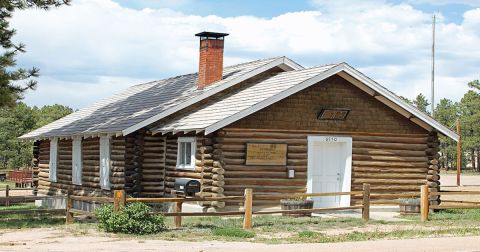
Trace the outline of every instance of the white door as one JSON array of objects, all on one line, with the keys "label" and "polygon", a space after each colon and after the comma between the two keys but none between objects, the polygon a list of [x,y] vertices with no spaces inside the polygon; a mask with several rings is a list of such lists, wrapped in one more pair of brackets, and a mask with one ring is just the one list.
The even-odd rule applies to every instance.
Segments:
[{"label": "white door", "polygon": [[[329,192],[348,192],[351,188],[351,164],[352,142],[351,137],[323,136],[308,136],[308,174],[307,191],[312,193]],[[342,196],[324,196],[314,197],[314,208],[327,207],[350,206],[350,195]]]}]

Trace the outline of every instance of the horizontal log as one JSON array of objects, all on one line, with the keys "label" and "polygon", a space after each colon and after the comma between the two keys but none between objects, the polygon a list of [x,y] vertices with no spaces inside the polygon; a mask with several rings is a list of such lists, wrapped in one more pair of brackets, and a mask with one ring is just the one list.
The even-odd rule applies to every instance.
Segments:
[{"label": "horizontal log", "polygon": [[355,178],[361,178],[382,179],[423,179],[427,178],[427,174],[418,174],[398,173],[369,173],[357,172],[353,172],[352,177]]},{"label": "horizontal log", "polygon": [[363,148],[380,149],[384,149],[403,150],[424,151],[429,147],[425,144],[412,144],[392,143],[370,142],[357,141],[353,141],[352,145],[354,149],[355,148]]},{"label": "horizontal log", "polygon": [[426,178],[422,179],[376,179],[352,178],[352,184],[363,184],[365,183],[373,185],[379,185],[383,184],[388,185],[404,185],[402,184],[409,185],[423,185],[427,183],[427,182]]},{"label": "horizontal log", "polygon": [[411,157],[391,156],[383,156],[367,155],[353,154],[351,159],[358,161],[379,161],[400,162],[424,162],[424,163],[428,162],[428,160],[426,156],[416,157]]},{"label": "horizontal log", "polygon": [[417,173],[424,174],[429,170],[426,168],[391,168],[373,167],[353,166],[352,169],[353,172],[380,173]]},{"label": "horizontal log", "polygon": [[262,185],[266,186],[277,185],[281,186],[282,185],[291,185],[289,186],[301,185],[306,186],[306,180],[304,179],[287,179],[289,178],[282,179],[278,179],[264,178],[260,180],[256,178],[230,178],[226,177],[225,180],[225,186],[230,185],[243,185],[247,186],[254,185]]},{"label": "horizontal log", "polygon": [[[252,171],[247,172],[245,171],[226,171],[223,175],[227,178],[256,178],[260,179],[267,178],[288,178],[288,174],[286,168],[285,170],[279,171],[270,172]],[[295,174],[295,178],[307,178],[307,174],[304,172],[296,172]]]},{"label": "horizontal log", "polygon": [[395,167],[414,168],[427,168],[428,166],[429,165],[425,162],[392,162],[372,161],[357,161],[353,160],[352,163],[353,166],[359,166],[380,167]]}]

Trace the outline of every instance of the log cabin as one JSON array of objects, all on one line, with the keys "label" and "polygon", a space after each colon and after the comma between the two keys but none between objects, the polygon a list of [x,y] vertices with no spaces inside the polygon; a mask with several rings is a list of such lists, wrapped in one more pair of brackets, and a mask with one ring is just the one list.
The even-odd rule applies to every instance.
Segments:
[{"label": "log cabin", "polygon": [[[332,64],[306,68],[286,57],[276,57],[223,67],[225,33],[204,32],[196,34],[200,42],[199,73],[188,74],[134,86],[20,137],[34,142],[34,165],[38,169],[36,183],[38,193],[47,195],[64,194],[69,191],[76,195],[97,196],[111,196],[113,190],[125,190],[130,197],[170,197],[177,178],[197,179],[201,184],[200,197],[242,195],[245,188],[253,188],[254,192],[273,196],[285,193],[346,191],[361,190],[363,182],[371,184],[371,191],[380,195],[371,199],[374,204],[395,204],[398,198],[395,194],[407,192],[418,192],[421,185],[428,185],[433,192],[440,188],[438,162],[439,134],[457,140],[458,135],[346,63]],[[347,206],[358,203],[361,199],[355,196],[315,198],[315,207]],[[226,206],[240,207],[242,202],[216,202],[203,202],[199,207],[205,210],[222,211]],[[267,197],[255,202],[256,206],[275,206],[279,204],[278,199]],[[432,198],[432,203],[438,202],[439,198]]]}]

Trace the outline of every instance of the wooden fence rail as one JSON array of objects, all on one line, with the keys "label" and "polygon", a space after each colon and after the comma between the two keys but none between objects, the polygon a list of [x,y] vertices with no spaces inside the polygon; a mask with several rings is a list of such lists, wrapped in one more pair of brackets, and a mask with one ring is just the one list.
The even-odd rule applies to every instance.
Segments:
[{"label": "wooden fence rail", "polygon": [[[368,223],[370,216],[370,184],[364,184],[362,191],[342,192],[312,193],[304,193],[284,194],[273,196],[279,199],[289,198],[306,197],[338,196],[345,195],[363,195],[362,205],[349,206],[343,207],[320,208],[306,209],[283,210],[261,211],[253,211],[253,205],[254,201],[268,197],[272,198],[272,195],[258,194],[254,194],[253,189],[249,188],[245,189],[244,196],[207,197],[201,198],[198,197],[184,198],[175,197],[171,198],[125,198],[125,191],[114,191],[114,211],[118,211],[123,206],[127,203],[135,202],[152,203],[163,203],[170,202],[175,203],[174,213],[163,213],[157,212],[151,214],[161,214],[174,217],[174,222],[176,227],[180,227],[182,222],[182,217],[189,216],[223,216],[244,215],[243,229],[252,229],[252,216],[256,215],[288,213],[292,214],[305,213],[313,213],[329,211],[351,210],[358,209],[362,209],[362,219]],[[243,211],[233,211],[208,213],[200,212],[182,212],[182,206],[184,202],[220,201],[228,202],[234,200],[244,200],[244,207]]]},{"label": "wooden fence rail", "polygon": [[432,196],[457,195],[480,195],[480,191],[450,191],[430,192],[427,185],[422,185],[420,189],[421,191],[421,221],[427,222],[429,218],[429,210],[450,209],[476,209],[480,208],[480,201],[477,202],[473,201],[451,200],[442,200],[442,202],[449,203],[458,203],[461,205],[449,205],[445,204],[435,205],[429,205],[429,198]]}]

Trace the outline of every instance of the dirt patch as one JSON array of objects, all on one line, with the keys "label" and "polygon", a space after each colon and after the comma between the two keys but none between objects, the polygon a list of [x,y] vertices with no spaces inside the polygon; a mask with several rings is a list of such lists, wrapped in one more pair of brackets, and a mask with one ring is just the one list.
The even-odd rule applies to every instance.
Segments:
[{"label": "dirt patch", "polygon": [[134,238],[130,239],[120,239],[115,236],[106,236],[93,230],[86,235],[80,236],[73,235],[66,229],[39,228],[26,230],[7,232],[0,235],[0,251],[115,251],[119,252],[144,251],[163,251],[167,252],[198,251],[208,252],[225,251],[269,252],[288,251],[312,251],[316,250],[333,251],[352,251],[361,252],[384,251],[474,251],[480,249],[480,237],[450,237],[400,240],[387,240],[356,242],[313,244],[266,244],[242,242],[205,241],[199,242],[170,241],[151,239]]}]

